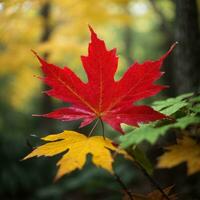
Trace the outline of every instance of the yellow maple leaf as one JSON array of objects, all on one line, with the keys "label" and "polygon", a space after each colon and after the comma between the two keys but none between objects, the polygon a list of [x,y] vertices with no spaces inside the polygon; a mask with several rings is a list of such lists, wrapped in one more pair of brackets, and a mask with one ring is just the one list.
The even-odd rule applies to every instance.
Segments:
[{"label": "yellow maple leaf", "polygon": [[84,135],[77,132],[71,131],[65,131],[61,133],[49,135],[40,139],[49,142],[45,144],[34,149],[30,154],[26,156],[23,160],[36,156],[53,156],[60,153],[67,151],[58,162],[57,164],[59,167],[56,177],[57,179],[66,174],[76,169],[81,169],[84,165],[86,161],[86,157],[89,153],[92,154],[92,162],[97,166],[103,168],[113,174],[112,164],[113,160],[110,150],[115,151],[120,154],[122,154],[127,158],[131,159],[125,151],[118,148],[113,145],[111,140],[107,138],[104,139],[102,136],[98,136],[88,137]]},{"label": "yellow maple leaf", "polygon": [[158,166],[160,168],[170,168],[175,166],[183,162],[187,162],[188,172],[189,175],[193,174],[199,171],[200,171],[200,145],[194,140],[189,137],[185,136],[184,135],[183,139],[179,139],[177,140],[177,144],[170,146],[165,149],[169,150],[163,154],[159,159]]}]

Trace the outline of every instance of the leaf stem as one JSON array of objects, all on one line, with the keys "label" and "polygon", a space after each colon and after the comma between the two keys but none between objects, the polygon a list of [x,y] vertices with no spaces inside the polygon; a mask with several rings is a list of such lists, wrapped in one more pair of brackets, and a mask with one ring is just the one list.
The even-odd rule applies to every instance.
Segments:
[{"label": "leaf stem", "polygon": [[157,180],[154,180],[152,176],[150,176],[146,170],[140,163],[135,160],[136,163],[143,173],[149,180],[152,184],[153,185],[158,189],[166,200],[170,200],[170,198],[168,196],[163,190],[160,186],[156,181]]},{"label": "leaf stem", "polygon": [[133,197],[128,189],[124,183],[116,172],[114,172],[114,174],[116,181],[120,184],[122,188],[129,198],[130,200],[134,200]]},{"label": "leaf stem", "polygon": [[104,129],[105,131],[104,124],[101,118],[98,118],[100,121],[103,133],[102,136],[103,134],[104,141],[105,139],[105,133]]},{"label": "leaf stem", "polygon": [[98,117],[94,125],[88,135],[89,138],[92,134],[97,125],[99,121],[99,119]]}]

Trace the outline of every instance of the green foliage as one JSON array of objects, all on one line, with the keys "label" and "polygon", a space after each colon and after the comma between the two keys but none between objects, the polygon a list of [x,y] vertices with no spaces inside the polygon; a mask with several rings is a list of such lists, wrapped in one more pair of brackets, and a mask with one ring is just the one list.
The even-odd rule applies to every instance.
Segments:
[{"label": "green foliage", "polygon": [[158,111],[159,111],[164,114],[167,115],[171,115],[175,113],[182,108],[188,105],[187,98],[191,97],[194,94],[192,93],[187,93],[189,94],[184,94],[179,96],[175,98],[168,98],[167,100],[157,101],[153,103],[153,108]]},{"label": "green foliage", "polygon": [[153,173],[153,167],[150,161],[144,151],[137,146],[135,146],[131,149],[133,150],[129,152],[135,160],[138,163],[144,168],[149,175],[152,175]]},{"label": "green foliage", "polygon": [[170,98],[166,100],[154,102],[154,109],[159,111],[169,116],[171,118],[164,120],[147,124],[140,124],[140,126],[136,128],[137,127],[132,127],[132,130],[130,131],[130,125],[129,127],[125,127],[125,131],[128,128],[130,132],[125,135],[119,138],[121,147],[123,148],[127,148],[130,146],[138,144],[145,140],[146,141],[152,144],[153,144],[157,141],[159,137],[166,134],[169,130],[173,129],[177,129],[181,130],[185,129],[189,126],[195,124],[200,123],[200,118],[199,114],[200,110],[200,96],[195,96],[192,93],[188,94],[181,95],[175,98]]}]

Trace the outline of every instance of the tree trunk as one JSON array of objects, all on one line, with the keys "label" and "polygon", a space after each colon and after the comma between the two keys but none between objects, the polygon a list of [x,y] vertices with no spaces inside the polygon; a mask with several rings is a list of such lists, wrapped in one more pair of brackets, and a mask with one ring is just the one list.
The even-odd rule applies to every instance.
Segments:
[{"label": "tree trunk", "polygon": [[175,50],[175,58],[174,77],[176,88],[176,93],[179,94],[187,92],[196,91],[199,89],[199,83],[200,77],[199,79],[200,71],[200,56],[199,52],[200,42],[199,34],[198,19],[198,13],[197,4],[196,0],[176,0],[176,15],[175,34],[176,40],[180,43]]}]

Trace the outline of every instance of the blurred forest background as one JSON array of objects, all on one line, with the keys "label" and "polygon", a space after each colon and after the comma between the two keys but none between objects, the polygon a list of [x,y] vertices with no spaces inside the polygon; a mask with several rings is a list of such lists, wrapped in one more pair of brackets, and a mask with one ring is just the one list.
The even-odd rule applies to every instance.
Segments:
[{"label": "blurred forest background", "polygon": [[[148,59],[156,59],[166,52],[172,43],[178,40],[179,44],[173,53],[167,59],[164,66],[165,76],[161,81],[171,87],[159,96],[175,96],[186,92],[197,91],[200,87],[200,57],[199,52],[200,48],[199,21],[200,1],[189,0],[65,0],[6,0],[0,2],[0,138],[0,200],[61,200],[99,200],[116,200],[121,199],[121,188],[112,176],[106,172],[93,166],[88,162],[83,171],[76,171],[54,184],[53,180],[56,170],[55,161],[58,157],[49,159],[43,158],[21,162],[20,160],[31,150],[32,146],[37,146],[40,142],[39,137],[52,133],[57,133],[65,129],[77,130],[79,123],[64,123],[52,120],[32,117],[32,114],[46,113],[62,105],[61,103],[42,94],[42,91],[46,89],[34,75],[40,75],[39,63],[30,50],[33,49],[49,61],[61,66],[67,65],[84,79],[86,78],[81,66],[80,55],[86,55],[89,38],[88,23],[92,26],[101,38],[105,40],[109,48],[117,47],[119,58],[119,67],[116,77],[118,79],[134,60],[141,62]],[[182,166],[170,172],[155,170],[155,177],[163,188],[174,183],[177,193],[181,193],[183,199],[200,199],[200,174],[187,178],[185,170]],[[129,162],[119,157],[116,164],[116,170],[126,184],[136,192],[145,192],[150,190],[150,185],[143,175]],[[110,129],[108,137],[115,134]],[[87,126],[83,131],[91,130]]]}]

